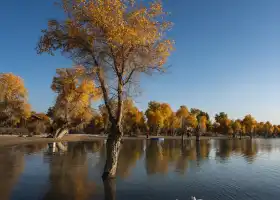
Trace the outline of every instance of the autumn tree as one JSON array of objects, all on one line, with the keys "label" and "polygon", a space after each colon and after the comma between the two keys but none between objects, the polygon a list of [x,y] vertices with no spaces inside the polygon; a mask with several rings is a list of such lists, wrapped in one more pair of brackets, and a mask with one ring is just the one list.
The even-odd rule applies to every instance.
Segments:
[{"label": "autumn tree", "polygon": [[273,126],[268,120],[264,125],[264,131],[267,136],[270,136],[273,132]]},{"label": "autumn tree", "polygon": [[206,132],[207,128],[207,120],[206,116],[202,116],[199,118],[198,125],[198,129],[196,133],[196,140],[199,141],[200,134]]},{"label": "autumn tree", "polygon": [[76,68],[60,69],[57,70],[57,75],[53,79],[52,85],[51,87],[53,91],[57,93],[56,102],[53,109],[53,113],[54,127],[55,131],[54,133],[54,137],[61,137],[70,130],[68,129],[89,123],[93,116],[93,112],[91,106],[92,101],[99,98],[100,92],[95,86],[94,82],[90,79],[83,77],[84,72],[85,68],[81,67],[74,67]]},{"label": "autumn tree", "polygon": [[219,112],[221,113],[215,115],[215,120],[219,125],[218,132],[222,134],[228,134],[230,129],[231,121],[228,117],[229,116],[225,113],[223,112]]},{"label": "autumn tree", "polygon": [[181,119],[181,118],[185,118],[190,114],[187,107],[183,105],[184,106],[179,106],[181,107],[177,110],[176,115],[177,117]]},{"label": "autumn tree", "polygon": [[274,136],[278,136],[280,132],[279,126],[275,125],[273,125],[273,132]]},{"label": "autumn tree", "polygon": [[[137,83],[136,79],[140,73],[151,73],[155,71],[163,71],[163,67],[173,47],[173,42],[166,38],[165,32],[169,29],[171,24],[165,18],[166,14],[163,10],[162,4],[156,1],[151,3],[145,7],[137,1],[121,0],[110,0],[106,1],[94,0],[82,0],[76,1],[62,0],[62,7],[66,15],[66,19],[62,21],[54,20],[49,21],[48,28],[42,31],[43,35],[40,39],[38,46],[38,52],[41,53],[45,52],[52,53],[57,50],[70,57],[77,64],[85,66],[88,70],[87,71],[98,84],[102,91],[103,100],[106,107],[111,125],[111,130],[108,136],[107,145],[107,160],[104,168],[103,179],[110,177],[115,177],[118,158],[123,131],[121,124],[123,113],[123,100],[133,92],[133,84]],[[112,109],[109,103],[111,99],[117,100],[117,110],[116,115],[113,114]]]},{"label": "autumn tree", "polygon": [[206,116],[201,116],[199,120],[199,131],[202,132],[206,132],[207,128],[207,120]]},{"label": "autumn tree", "polygon": [[210,119],[209,114],[208,113],[196,108],[191,108],[191,115],[192,113],[195,117],[196,115],[196,117],[199,122],[200,117],[205,116],[207,121]]},{"label": "autumn tree", "polygon": [[139,111],[140,110],[136,107],[131,99],[128,99],[124,101],[124,102],[122,125],[124,128],[124,133],[126,133],[132,135],[134,132],[134,134],[138,134],[140,131],[144,131],[145,127],[145,121],[143,112]]},{"label": "autumn tree", "polygon": [[241,137],[241,127],[242,129],[240,120],[235,120],[232,124],[233,134],[238,134],[239,132],[240,135],[240,139]]},{"label": "autumn tree", "polygon": [[179,130],[180,129],[182,125],[182,121],[181,118],[180,118],[176,115],[178,114],[173,112],[169,117],[168,119],[169,123],[169,130],[171,135],[175,135],[176,130]]},{"label": "autumn tree", "polygon": [[164,128],[164,130],[168,130],[168,127],[170,127],[170,118],[173,114],[172,110],[169,104],[156,102],[155,101],[151,101],[148,105],[148,109],[146,110],[145,114],[147,118],[147,123],[149,127],[150,131],[154,132],[155,134],[159,134],[162,129]]},{"label": "autumn tree", "polygon": [[253,133],[253,132],[257,122],[256,121],[251,115],[246,115],[243,120],[242,123],[244,124],[245,130],[248,135],[249,133],[251,138]]},{"label": "autumn tree", "polygon": [[187,127],[186,124],[186,120],[187,118],[190,114],[188,108],[185,106],[179,106],[181,107],[177,110],[176,115],[177,117],[180,121],[182,136],[183,137],[185,133]]},{"label": "autumn tree", "polygon": [[191,114],[187,116],[186,119],[185,124],[186,122],[186,126],[194,131],[197,127],[198,123],[196,116],[192,114]]},{"label": "autumn tree", "polygon": [[256,124],[255,131],[258,135],[264,135],[265,132],[264,127],[264,122],[260,122]]},{"label": "autumn tree", "polygon": [[161,110],[161,114],[163,117],[163,124],[164,132],[167,133],[170,129],[170,122],[171,124],[170,118],[173,114],[173,112],[169,104],[165,103],[162,103],[160,108]]},{"label": "autumn tree", "polygon": [[192,114],[196,117],[200,114],[201,110],[199,109],[193,108],[192,107],[190,111],[191,113]]},{"label": "autumn tree", "polygon": [[24,85],[24,82],[22,78],[11,73],[1,73],[0,76],[0,116],[1,124],[5,126],[14,126],[20,123],[22,121],[20,120],[26,121],[30,115],[31,113],[31,107],[28,103],[27,96],[28,98],[27,90]]}]

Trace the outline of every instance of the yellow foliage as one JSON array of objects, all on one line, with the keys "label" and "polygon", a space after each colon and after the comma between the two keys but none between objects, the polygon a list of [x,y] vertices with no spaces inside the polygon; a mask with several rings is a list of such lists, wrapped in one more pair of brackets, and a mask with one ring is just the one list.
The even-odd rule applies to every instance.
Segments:
[{"label": "yellow foliage", "polygon": [[185,106],[180,106],[180,107],[176,113],[176,116],[180,118],[186,118],[189,114],[188,108]]},{"label": "yellow foliage", "polygon": [[149,102],[149,105],[147,110],[146,113],[145,113],[148,120],[148,125],[150,128],[151,129],[160,128],[164,128],[168,129],[173,127],[177,125],[178,124],[178,120],[173,116],[173,112],[169,104],[165,103],[160,103],[152,101],[153,102]]},{"label": "yellow foliage", "polygon": [[[46,52],[51,54],[58,49],[64,54],[72,58],[75,64],[83,65],[89,70],[91,75],[98,83],[101,88],[108,115],[111,123],[121,123],[121,116],[122,104],[119,102],[116,109],[118,112],[114,113],[112,106],[109,102],[116,97],[117,101],[123,101],[124,97],[133,91],[130,86],[135,83],[140,73],[145,73],[149,74],[153,72],[164,71],[164,66],[173,48],[174,42],[166,37],[166,31],[171,27],[171,23],[166,20],[167,13],[163,11],[163,5],[158,1],[154,1],[144,6],[141,2],[130,0],[81,0],[75,1],[65,0],[61,0],[64,11],[67,19],[63,21],[50,20],[47,29],[42,30],[43,36],[41,37],[37,47],[38,53]],[[71,101],[72,96],[68,96],[68,101]],[[56,85],[52,88],[56,90]]]},{"label": "yellow foliage", "polygon": [[87,121],[87,122],[91,120],[93,113],[92,114],[91,104],[93,100],[100,98],[100,92],[95,86],[94,81],[84,78],[86,77],[81,77],[85,69],[82,67],[77,67],[69,69],[57,69],[57,76],[53,80],[52,87],[51,85],[52,90],[58,93],[55,106],[54,113],[55,117],[57,117],[69,122],[74,120]]},{"label": "yellow foliage", "polygon": [[24,101],[27,100],[27,91],[25,87],[24,86],[24,82],[22,78],[11,73],[3,73],[1,74],[0,75],[0,84],[1,98],[0,96],[1,101],[5,101],[3,100],[10,101],[16,101],[20,100]]},{"label": "yellow foliage", "polygon": [[256,123],[257,123],[255,119],[250,115],[246,115],[243,120],[243,123],[245,127],[245,131],[248,133],[251,133],[254,129],[256,127]]},{"label": "yellow foliage", "polygon": [[3,120],[10,123],[11,125],[15,125],[20,122],[21,119],[27,119],[30,115],[31,111],[31,107],[28,103],[27,100],[27,96],[28,96],[26,88],[25,88],[23,79],[11,73],[3,73],[1,74],[0,75],[0,92],[1,90],[0,99],[0,113],[2,120]]},{"label": "yellow foliage", "polygon": [[197,120],[196,116],[191,114],[190,116],[189,114],[186,118],[185,122],[187,127],[194,128],[196,128],[198,123]]},{"label": "yellow foliage", "polygon": [[145,125],[144,114],[138,110],[138,108],[134,105],[132,100],[128,99],[124,101],[123,118],[122,120],[123,126],[126,131],[131,133],[136,131],[136,129],[143,129]]},{"label": "yellow foliage", "polygon": [[205,131],[206,131],[207,120],[206,116],[201,116],[199,119],[199,125],[200,131],[204,132]]}]

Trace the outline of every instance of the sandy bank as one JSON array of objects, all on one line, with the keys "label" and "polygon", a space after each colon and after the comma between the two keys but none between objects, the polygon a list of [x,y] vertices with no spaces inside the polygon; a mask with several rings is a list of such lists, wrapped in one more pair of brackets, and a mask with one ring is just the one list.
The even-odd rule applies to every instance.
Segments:
[{"label": "sandy bank", "polygon": [[[73,134],[71,135],[67,135],[60,139],[47,138],[44,136],[25,137],[21,137],[8,135],[0,135],[0,147],[17,145],[18,144],[40,143],[45,143],[57,141],[90,141],[106,139],[108,137],[106,136],[93,135],[79,134]],[[228,139],[228,136],[210,137],[201,136],[200,138],[201,140],[210,139]],[[135,137],[124,136],[123,139],[127,140],[132,139],[146,139],[146,137],[145,136],[141,136]],[[181,136],[160,136],[158,137],[162,137],[166,139],[181,139]],[[195,137],[187,138],[186,136],[185,139],[195,139]]]}]

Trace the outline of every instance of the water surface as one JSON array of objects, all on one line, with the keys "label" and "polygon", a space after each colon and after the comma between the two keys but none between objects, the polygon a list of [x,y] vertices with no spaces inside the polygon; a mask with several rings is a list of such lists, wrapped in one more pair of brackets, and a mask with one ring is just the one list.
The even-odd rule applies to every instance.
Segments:
[{"label": "water surface", "polygon": [[[206,200],[231,200],[235,199],[242,200],[278,200],[280,196],[280,156],[279,152],[280,146],[280,140],[255,139],[255,140],[207,140],[197,143],[193,141],[169,140],[159,143],[155,141],[137,140],[124,140],[120,154],[117,179],[106,192],[113,198],[121,200],[129,199],[142,200],[189,200],[191,195]],[[104,187],[100,176],[102,172],[105,160],[105,141],[95,141],[93,142],[73,142],[56,144],[55,149],[48,144],[39,144],[21,145],[0,149],[0,199],[25,200],[54,200],[58,199],[77,200],[104,199]]]}]

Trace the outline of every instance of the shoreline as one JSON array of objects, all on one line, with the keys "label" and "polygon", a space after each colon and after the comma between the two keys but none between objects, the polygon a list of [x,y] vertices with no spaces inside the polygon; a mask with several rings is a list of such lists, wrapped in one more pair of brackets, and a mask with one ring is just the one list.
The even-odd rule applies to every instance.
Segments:
[{"label": "shoreline", "polygon": [[[67,135],[62,138],[58,139],[50,138],[46,138],[46,136],[42,135],[35,136],[31,137],[19,137],[16,135],[0,135],[0,147],[6,147],[24,144],[40,143],[61,142],[72,142],[85,141],[89,141],[102,140],[107,139],[107,136],[94,135],[80,134],[70,134],[72,135]],[[226,136],[200,136],[200,140],[219,139],[233,139]],[[166,139],[173,139],[180,140],[183,138],[180,136],[150,136],[149,139],[152,138],[156,138],[158,137]],[[142,135],[137,137],[123,136],[123,138],[121,139],[128,140],[141,140],[146,139],[146,136]],[[185,135],[184,140],[194,140],[197,138],[194,136],[187,138]],[[246,136],[242,138],[247,138]]]}]

